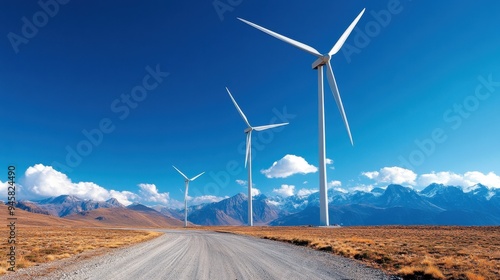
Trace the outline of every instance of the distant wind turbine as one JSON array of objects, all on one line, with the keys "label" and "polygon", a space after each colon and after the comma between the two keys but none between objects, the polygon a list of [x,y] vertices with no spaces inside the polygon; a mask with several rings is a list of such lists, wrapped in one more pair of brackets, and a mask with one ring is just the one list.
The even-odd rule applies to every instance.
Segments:
[{"label": "distant wind turbine", "polygon": [[[244,131],[246,135],[246,150],[245,163],[245,167],[247,167],[248,173],[248,225],[253,227],[253,223],[252,196],[252,168],[251,147],[251,135],[253,130],[257,131],[261,131],[281,126],[289,124],[287,123],[274,124],[266,125],[262,126],[252,127],[244,114],[231,94],[227,86],[226,89],[231,99],[239,113],[248,127]],[[248,167],[246,166],[248,161]]]},{"label": "distant wind turbine", "polygon": [[246,20],[239,18],[238,19],[261,31],[290,44],[319,58],[312,64],[312,68],[318,70],[318,89],[319,109],[318,113],[319,133],[319,162],[320,196],[320,225],[329,226],[328,207],[327,180],[326,175],[326,160],[325,137],[324,104],[324,95],[323,66],[326,65],[328,81],[337,105],[345,125],[352,145],[353,142],[349,126],[337,85],[330,62],[331,57],[339,51],[365,11],[364,8],[342,35],[330,51],[326,54],[321,54],[315,49],[307,45],[279,34]]},{"label": "distant wind turbine", "polygon": [[192,181],[193,181],[205,173],[206,172],[203,172],[194,177],[190,179],[185,175],[178,169],[174,166],[172,167],[176,170],[184,177],[185,181],[185,191],[184,196],[185,212],[184,223],[184,227],[187,227],[187,204],[188,190],[189,182]]}]

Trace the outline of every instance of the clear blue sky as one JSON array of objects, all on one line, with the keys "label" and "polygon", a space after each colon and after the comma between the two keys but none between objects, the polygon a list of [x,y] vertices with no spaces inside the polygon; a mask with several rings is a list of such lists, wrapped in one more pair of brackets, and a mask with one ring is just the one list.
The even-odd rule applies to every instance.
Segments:
[{"label": "clear blue sky", "polygon": [[[328,51],[359,12],[365,7],[367,11],[341,51],[331,59],[354,140],[352,147],[329,88],[325,86],[327,157],[335,161],[328,170],[328,181],[337,180],[346,188],[373,184],[363,173],[398,166],[420,174],[444,171],[462,175],[470,171],[499,174],[500,113],[500,43],[498,1],[457,2],[453,1],[314,1],[242,1],[217,12],[211,0],[198,3],[179,1],[70,1],[66,4],[49,5],[52,15],[48,15],[36,1],[1,1],[0,6],[0,92],[2,103],[0,149],[2,166],[16,165],[19,174],[39,163],[65,174],[74,182],[92,182],[108,190],[139,192],[138,184],[154,184],[159,193],[169,193],[172,199],[182,200],[183,180],[170,165],[175,165],[189,176],[207,172],[191,184],[190,194],[225,196],[247,191],[235,181],[247,179],[242,148],[245,126],[224,89],[227,85],[253,125],[266,125],[286,107],[290,124],[283,129],[261,136],[254,134],[256,146],[253,164],[255,187],[267,195],[284,184],[311,189],[317,188],[318,173],[298,174],[282,178],[267,178],[260,172],[288,154],[304,158],[310,165],[318,166],[317,131],[317,73],[311,67],[314,57],[236,20],[241,17],[312,46],[322,52]],[[77,164],[67,162],[68,148],[73,149],[88,138],[81,132],[99,129],[102,121],[107,132]],[[146,80],[152,88],[134,102],[122,99],[143,84],[148,67],[169,73],[167,77]],[[228,171],[228,162],[236,170],[222,184],[213,178]],[[415,141],[425,143],[423,149]]]}]

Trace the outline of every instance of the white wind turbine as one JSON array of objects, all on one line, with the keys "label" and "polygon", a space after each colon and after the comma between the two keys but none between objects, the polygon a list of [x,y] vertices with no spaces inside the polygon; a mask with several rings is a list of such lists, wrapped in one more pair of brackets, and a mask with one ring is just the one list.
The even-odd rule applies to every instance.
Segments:
[{"label": "white wind turbine", "polygon": [[203,172],[194,177],[190,179],[185,175],[178,169],[174,166],[172,167],[176,170],[184,177],[185,181],[185,191],[184,196],[185,212],[184,223],[184,227],[187,227],[187,205],[188,189],[189,183],[190,181],[194,181],[196,179],[200,176],[204,174],[206,172]]},{"label": "white wind turbine", "polygon": [[330,51],[326,54],[321,54],[315,49],[307,45],[279,34],[246,20],[239,18],[238,19],[276,38],[288,43],[313,55],[319,58],[312,64],[312,68],[318,70],[318,89],[319,109],[318,113],[319,133],[319,165],[320,187],[320,225],[329,226],[328,207],[327,180],[326,175],[326,161],[325,138],[324,103],[323,65],[326,65],[328,82],[334,96],[337,105],[344,122],[352,145],[353,141],[347,119],[337,85],[330,62],[331,57],[339,51],[365,11],[364,8],[342,35]]},{"label": "white wind turbine", "polygon": [[[253,227],[253,223],[252,196],[252,172],[251,139],[251,135],[253,130],[257,131],[261,131],[281,126],[289,124],[287,123],[274,124],[266,125],[262,126],[252,127],[241,109],[240,108],[231,94],[227,86],[226,89],[231,99],[239,113],[248,127],[244,131],[246,135],[246,150],[245,163],[245,167],[247,167],[248,173],[248,225]],[[248,167],[246,166],[248,161]]]}]

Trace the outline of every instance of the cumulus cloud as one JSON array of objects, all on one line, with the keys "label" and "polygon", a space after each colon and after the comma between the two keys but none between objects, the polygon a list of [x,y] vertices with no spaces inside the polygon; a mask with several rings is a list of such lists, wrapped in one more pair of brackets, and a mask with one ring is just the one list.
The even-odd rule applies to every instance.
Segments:
[{"label": "cumulus cloud", "polygon": [[228,198],[228,196],[222,197],[215,196],[211,195],[205,195],[192,198],[194,197],[189,197],[190,204],[192,205],[196,205],[208,203],[218,202],[224,199]]},{"label": "cumulus cloud", "polygon": [[[399,167],[385,167],[377,171],[365,172],[361,174],[377,183],[398,184],[407,184],[412,186],[425,187],[433,183],[436,183],[446,185],[460,186],[466,189],[477,184],[482,184],[491,188],[500,188],[500,176],[494,173],[495,172],[484,173],[477,171],[469,171],[461,174],[448,171],[438,172],[434,172],[418,175],[413,172],[413,171]],[[373,189],[373,186],[369,185],[369,188]]]},{"label": "cumulus cloud", "polygon": [[292,196],[294,195],[295,187],[294,185],[288,185],[284,184],[278,189],[273,189],[273,192],[283,197],[287,197]]},{"label": "cumulus cloud", "polygon": [[476,171],[470,171],[463,174],[458,174],[451,172],[432,172],[427,174],[423,174],[419,176],[418,181],[419,186],[425,187],[432,183],[437,183],[445,185],[449,185],[465,187],[470,187],[480,183],[486,186],[493,188],[500,188],[500,177],[493,172],[486,174]]},{"label": "cumulus cloud", "polygon": [[334,190],[339,192],[342,193],[346,194],[350,192],[345,189],[338,187],[339,188],[334,188]]},{"label": "cumulus cloud", "polygon": [[[332,159],[326,158],[325,162],[327,166],[328,165],[333,165],[334,161]],[[333,166],[328,167],[333,170],[336,168]]]},{"label": "cumulus cloud", "polygon": [[128,191],[120,191],[110,190],[109,193],[110,193],[110,197],[117,199],[120,203],[126,206],[127,206],[133,203],[133,201],[134,201],[138,200],[139,196],[136,194],[132,192]]},{"label": "cumulus cloud", "polygon": [[378,183],[401,184],[415,185],[416,183],[417,174],[410,170],[395,166],[393,167],[384,167],[379,171],[365,172],[361,174],[370,179],[374,180]]},{"label": "cumulus cloud", "polygon": [[259,189],[255,188],[252,188],[251,193],[252,193],[252,197],[259,195],[261,193]]},{"label": "cumulus cloud", "polygon": [[317,167],[311,165],[303,158],[299,156],[286,154],[283,158],[278,161],[274,162],[272,166],[267,169],[261,170],[261,173],[265,175],[268,178],[285,178],[295,174],[303,174],[314,173],[318,171]]},{"label": "cumulus cloud", "polygon": [[303,184],[308,184],[308,181],[304,181]]},{"label": "cumulus cloud", "polygon": [[[104,201],[114,197],[121,203],[127,206],[135,202],[153,202],[165,205],[174,201],[169,198],[169,193],[160,193],[154,184],[139,184],[139,195],[130,191],[125,191],[109,190],[92,182],[73,182],[67,175],[56,170],[52,167],[41,164],[37,164],[30,167],[26,170],[24,175],[21,179],[22,185],[22,199],[36,199],[64,195],[73,195],[82,199],[87,199],[97,201]],[[3,182],[0,187],[3,188]]]},{"label": "cumulus cloud", "polygon": [[339,181],[334,180],[334,181],[329,182],[327,185],[328,188],[332,188],[339,187],[343,184]]},{"label": "cumulus cloud", "polygon": [[357,191],[366,192],[370,192],[372,191],[374,187],[371,185],[360,185],[353,187],[349,188],[350,191]]},{"label": "cumulus cloud", "polygon": [[5,200],[6,200],[7,196],[7,191],[9,184],[6,182],[4,182],[0,181],[0,199]]},{"label": "cumulus cloud", "polygon": [[170,197],[168,192],[163,193],[159,193],[159,192],[155,184],[148,184],[142,183],[137,185],[140,189],[139,192],[141,194],[141,198],[148,202],[152,202],[159,203],[165,205],[169,203]]},{"label": "cumulus cloud", "polygon": [[310,195],[319,191],[318,189],[307,189],[303,188],[301,189],[297,192],[297,196],[301,197],[305,197]]},{"label": "cumulus cloud", "polygon": [[55,170],[50,166],[45,166],[40,163],[26,169],[22,183],[27,192],[27,196],[38,197],[46,197],[64,195],[73,195],[85,199],[90,199],[98,201],[103,201],[109,199],[110,197],[108,190],[92,182],[82,182],[74,183],[64,174]]},{"label": "cumulus cloud", "polygon": [[246,186],[248,185],[248,181],[244,180],[237,179],[236,182],[238,185],[242,186]]},{"label": "cumulus cloud", "polygon": [[374,180],[372,179],[376,179],[379,175],[379,172],[377,171],[373,171],[369,172],[364,172],[361,174],[368,178]]}]

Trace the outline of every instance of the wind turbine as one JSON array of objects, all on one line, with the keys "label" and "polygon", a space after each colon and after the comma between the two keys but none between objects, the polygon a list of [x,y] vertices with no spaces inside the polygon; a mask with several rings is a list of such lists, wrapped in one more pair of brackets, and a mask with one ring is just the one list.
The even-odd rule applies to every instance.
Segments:
[{"label": "wind turbine", "polygon": [[185,193],[184,197],[185,211],[184,223],[184,227],[187,227],[187,204],[188,190],[189,182],[192,181],[193,181],[205,173],[206,172],[203,172],[194,177],[190,179],[185,175],[178,169],[174,166],[172,167],[176,170],[184,177],[185,181]]},{"label": "wind turbine", "polygon": [[349,126],[337,85],[330,62],[331,57],[339,51],[365,11],[364,8],[354,20],[327,54],[321,54],[315,49],[307,45],[279,34],[246,20],[239,18],[238,19],[259,30],[309,53],[317,57],[317,60],[312,64],[312,68],[318,70],[318,96],[319,102],[318,106],[319,146],[319,162],[320,196],[320,225],[329,226],[328,207],[327,181],[326,174],[326,160],[325,137],[324,104],[324,93],[323,70],[323,66],[327,66],[327,75],[328,81],[337,105],[345,125],[352,145],[353,142]]},{"label": "wind turbine", "polygon": [[[250,124],[242,110],[240,108],[227,87],[225,87],[231,99],[239,113],[248,127],[244,131],[246,135],[246,150],[245,163],[245,167],[247,167],[248,173],[248,225],[253,227],[253,223],[252,196],[252,168],[251,147],[251,136],[253,130],[257,131],[261,131],[281,126],[289,124],[287,123],[273,124],[261,126],[253,127]],[[248,167],[246,166],[248,161]]]}]

